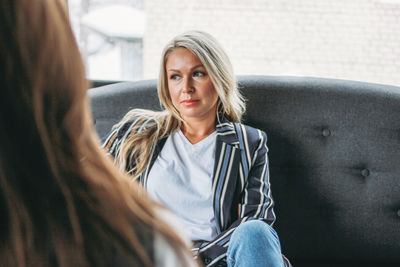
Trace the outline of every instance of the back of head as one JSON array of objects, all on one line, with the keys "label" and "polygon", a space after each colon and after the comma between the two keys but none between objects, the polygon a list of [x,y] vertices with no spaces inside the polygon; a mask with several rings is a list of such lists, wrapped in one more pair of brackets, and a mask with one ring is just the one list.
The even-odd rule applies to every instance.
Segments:
[{"label": "back of head", "polygon": [[151,266],[151,257],[147,248],[152,244],[152,227],[156,228],[172,241],[176,236],[163,226],[157,225],[148,202],[135,195],[137,187],[132,185],[131,191],[127,189],[127,183],[105,156],[93,131],[86,98],[87,83],[81,58],[71,30],[64,1],[60,0],[0,0],[0,147],[0,262],[8,266],[114,266],[117,255],[123,255],[132,265]]},{"label": "back of head", "polygon": [[85,114],[84,107],[86,82],[82,62],[69,26],[68,18],[61,1],[42,0],[38,1],[16,0],[1,0],[0,12],[0,57],[2,69],[0,73],[0,122],[2,126],[0,133],[1,137],[2,169],[7,168],[14,169],[16,175],[25,175],[33,178],[25,181],[27,189],[31,186],[41,186],[41,181],[36,177],[44,175],[43,170],[54,171],[50,165],[69,164],[65,162],[57,162],[62,156],[57,154],[57,150],[77,154],[74,150],[72,132],[80,133],[84,131]]}]

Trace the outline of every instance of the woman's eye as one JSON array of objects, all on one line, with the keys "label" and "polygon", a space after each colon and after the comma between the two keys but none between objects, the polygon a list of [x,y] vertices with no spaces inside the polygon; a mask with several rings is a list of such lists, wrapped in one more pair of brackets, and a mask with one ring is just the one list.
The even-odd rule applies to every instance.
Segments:
[{"label": "woman's eye", "polygon": [[193,74],[194,77],[201,77],[205,76],[205,73],[200,71],[195,71]]},{"label": "woman's eye", "polygon": [[179,79],[179,75],[175,74],[173,75],[172,76],[171,74],[170,79],[175,80]]}]

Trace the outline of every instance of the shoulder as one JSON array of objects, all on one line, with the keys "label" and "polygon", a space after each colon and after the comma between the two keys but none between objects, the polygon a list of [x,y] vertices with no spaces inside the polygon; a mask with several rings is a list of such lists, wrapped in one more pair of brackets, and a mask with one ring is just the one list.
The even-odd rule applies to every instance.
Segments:
[{"label": "shoulder", "polygon": [[235,132],[239,141],[254,142],[259,142],[259,140],[266,140],[267,136],[265,132],[261,130],[245,124],[239,122],[235,122],[225,115],[218,114],[217,118],[218,122],[217,126],[217,130],[221,133],[225,135],[225,134],[229,134]]},{"label": "shoulder", "polygon": [[128,112],[120,122],[113,127],[113,131],[116,132],[118,137],[120,138],[127,134],[135,133],[139,133],[144,131],[150,127],[156,125],[158,116],[157,112],[152,111],[148,110],[135,109]]},{"label": "shoulder", "polygon": [[134,109],[128,112],[119,123],[117,123],[105,137],[102,141],[104,147],[109,150],[113,144],[119,143],[119,141],[124,140],[130,135],[139,133],[144,131],[150,127],[157,124],[157,113],[153,111],[147,110]]},{"label": "shoulder", "polygon": [[268,162],[267,157],[268,150],[267,143],[267,136],[265,132],[260,129],[255,128],[244,124],[239,123],[235,123],[237,134],[239,141],[239,145],[243,152],[245,156],[242,160],[246,159],[248,163],[248,166],[260,165]]},{"label": "shoulder", "polygon": [[267,134],[263,131],[261,129],[255,128],[251,126],[240,123],[235,123],[235,127],[237,132],[238,138],[242,138],[245,141],[250,144],[259,144],[260,142],[265,143],[267,140]]}]

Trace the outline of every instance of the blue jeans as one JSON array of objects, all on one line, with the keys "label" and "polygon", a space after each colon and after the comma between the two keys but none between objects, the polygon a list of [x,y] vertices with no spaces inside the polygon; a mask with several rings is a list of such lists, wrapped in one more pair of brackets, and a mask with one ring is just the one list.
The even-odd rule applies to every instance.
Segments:
[{"label": "blue jeans", "polygon": [[283,258],[281,252],[281,248],[279,239],[274,229],[266,223],[258,220],[251,220],[253,221],[248,221],[238,226],[233,233],[231,237],[227,253],[227,259],[228,267],[242,267],[247,266],[251,267],[256,266],[269,267],[284,266]]}]

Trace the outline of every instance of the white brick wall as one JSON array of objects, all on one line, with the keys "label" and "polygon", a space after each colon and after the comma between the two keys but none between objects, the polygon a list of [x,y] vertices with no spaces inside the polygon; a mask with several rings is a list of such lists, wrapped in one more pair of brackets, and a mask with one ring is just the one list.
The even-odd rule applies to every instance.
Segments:
[{"label": "white brick wall", "polygon": [[337,78],[400,85],[400,1],[396,4],[387,3],[382,0],[247,0],[145,0],[144,6],[147,17],[147,30],[144,40],[143,63],[143,79],[157,78],[161,51],[164,45],[174,36],[187,30],[195,29],[207,31],[217,38],[230,56],[237,74],[295,75]]}]

